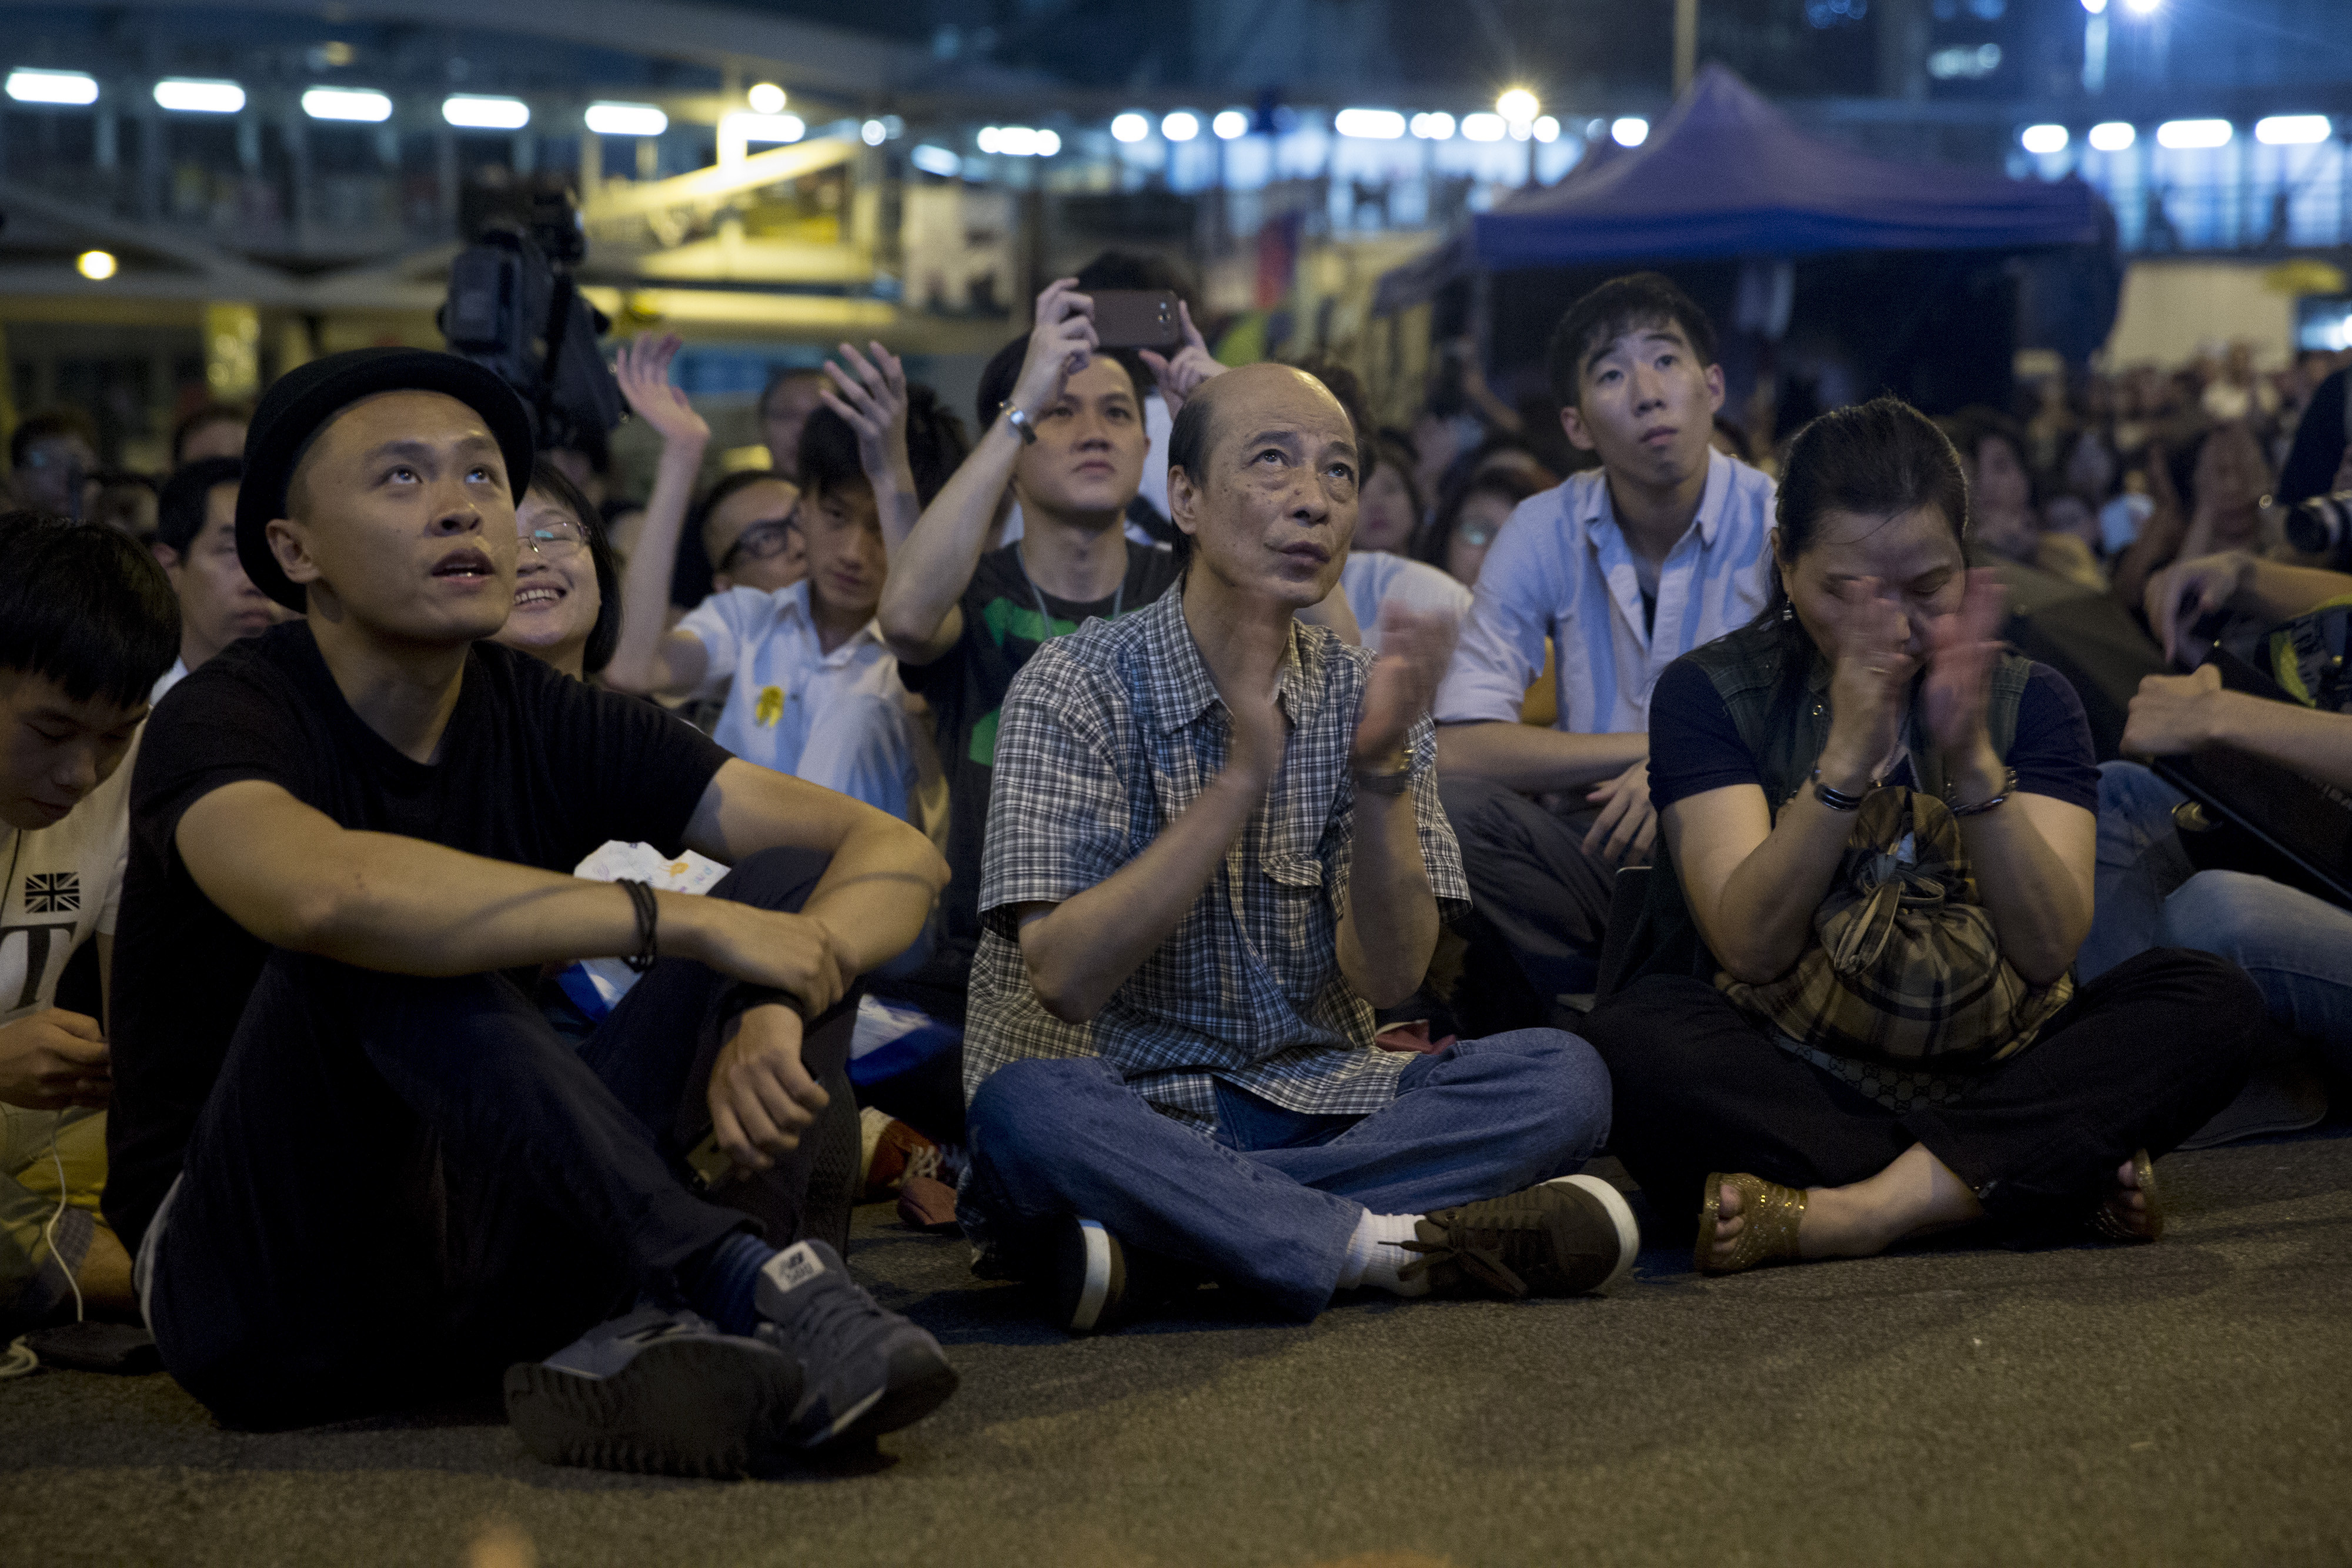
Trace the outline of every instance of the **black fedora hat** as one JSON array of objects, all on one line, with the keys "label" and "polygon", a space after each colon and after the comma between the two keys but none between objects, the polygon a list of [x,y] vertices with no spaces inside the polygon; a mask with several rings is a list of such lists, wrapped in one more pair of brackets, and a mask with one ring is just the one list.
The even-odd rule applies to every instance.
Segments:
[{"label": "black fedora hat", "polygon": [[278,379],[261,400],[248,430],[235,523],[239,557],[250,580],[274,600],[299,612],[306,609],[306,591],[285,576],[265,535],[269,521],[286,516],[287,491],[294,468],[309,440],[342,410],[365,397],[399,390],[446,393],[482,416],[504,455],[511,493],[520,504],[529,485],[534,453],[530,419],[520,396],[493,371],[451,353],[411,348],[371,348],[338,353],[310,361]]}]

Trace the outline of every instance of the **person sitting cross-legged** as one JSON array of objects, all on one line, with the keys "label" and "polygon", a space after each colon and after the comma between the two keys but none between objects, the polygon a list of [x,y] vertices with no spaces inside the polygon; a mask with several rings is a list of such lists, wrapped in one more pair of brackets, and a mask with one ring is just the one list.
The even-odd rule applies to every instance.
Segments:
[{"label": "person sitting cross-legged", "polygon": [[[254,581],[305,618],[230,648],[195,670],[151,720],[131,788],[131,844],[113,991],[115,1080],[105,1212],[134,1255],[137,1289],[167,1370],[219,1416],[237,1426],[282,1427],[406,1404],[428,1390],[478,1388],[505,1363],[508,1408],[528,1449],[560,1463],[726,1475],[917,1420],[953,1390],[955,1375],[929,1334],[874,1304],[818,1240],[774,1250],[688,1176],[805,1186],[829,1063],[803,1050],[855,976],[891,958],[918,936],[945,869],[920,833],[866,806],[734,758],[653,706],[595,689],[495,642],[515,599],[518,498],[532,465],[528,413],[500,380],[456,356],[388,348],[327,356],[281,377],[257,410],[236,521],[241,553]],[[609,955],[650,971],[577,1051],[558,1035],[509,974]],[[690,847],[735,869],[708,897],[575,879],[570,868],[606,840]]]},{"label": "person sitting cross-legged", "polygon": [[1171,509],[1190,549],[1181,589],[1121,622],[1092,621],[1038,649],[1010,685],[998,736],[964,1060],[971,1163],[959,1208],[985,1270],[1051,1281],[1055,1319],[1076,1332],[1102,1328],[1144,1308],[1173,1272],[1206,1273],[1308,1318],[1343,1288],[1375,1286],[1402,1294],[1562,1295],[1607,1288],[1630,1267],[1636,1241],[1630,1209],[1607,1182],[1575,1173],[1606,1134],[1606,1078],[1591,1048],[1570,1034],[1536,1029],[1409,1055],[1373,1047],[1373,1008],[1410,997],[1428,968],[1444,912],[1465,905],[1459,854],[1434,796],[1430,699],[1451,649],[1452,622],[1390,604],[1378,658],[1294,617],[1330,594],[1357,519],[1355,432],[1337,399],[1304,371],[1268,363],[1229,371],[1191,392],[1171,431]]},{"label": "person sitting cross-legged", "polygon": [[1678,658],[1661,677],[1650,706],[1650,773],[1667,852],[1650,879],[1635,980],[1606,999],[1585,1022],[1616,1086],[1613,1149],[1677,1232],[1697,1204],[1696,1268],[1724,1273],[1777,1259],[1871,1255],[1909,1236],[1982,1219],[2035,1231],[2084,1223],[2117,1239],[2153,1239],[2162,1228],[2151,1163],[2200,1127],[2243,1083],[2260,999],[2244,973],[2210,955],[2155,947],[2078,986],[2072,967],[2092,921],[2097,774],[2081,701],[2058,674],[2001,649],[1999,580],[1967,569],[1968,493],[1956,450],[1923,414],[1885,397],[1817,418],[1794,439],[1779,489],[1771,548],[1780,588],[1757,622]]}]

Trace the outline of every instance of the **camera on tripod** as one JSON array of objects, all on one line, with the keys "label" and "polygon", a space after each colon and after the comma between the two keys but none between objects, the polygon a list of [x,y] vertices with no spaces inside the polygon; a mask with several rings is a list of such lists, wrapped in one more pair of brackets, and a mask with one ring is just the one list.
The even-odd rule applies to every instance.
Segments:
[{"label": "camera on tripod", "polygon": [[585,256],[585,234],[572,193],[560,176],[540,175],[519,181],[468,185],[461,200],[461,225],[471,242],[451,265],[448,294],[437,319],[449,350],[487,367],[517,391],[531,412],[537,446],[601,452],[625,411],[623,396],[597,346],[611,321],[577,295],[573,269]]},{"label": "camera on tripod", "polygon": [[2325,556],[2324,567],[2336,571],[2352,571],[2352,491],[2340,491],[2333,494],[2313,497],[2289,508],[2284,523],[2284,538],[2292,549],[2307,556]]}]

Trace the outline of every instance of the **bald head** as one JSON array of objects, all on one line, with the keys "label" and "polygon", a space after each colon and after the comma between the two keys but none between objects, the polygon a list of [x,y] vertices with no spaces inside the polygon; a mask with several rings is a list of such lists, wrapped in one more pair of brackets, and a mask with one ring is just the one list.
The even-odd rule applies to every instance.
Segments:
[{"label": "bald head", "polygon": [[1341,404],[1318,379],[1292,367],[1265,362],[1223,372],[1202,384],[1186,399],[1171,436],[1170,503],[1171,517],[1190,545],[1188,569],[1205,567],[1212,577],[1254,599],[1297,607],[1319,601],[1335,582],[1356,527],[1360,460],[1353,426]]},{"label": "bald head", "polygon": [[1197,385],[1180,410],[1169,440],[1171,469],[1181,469],[1199,484],[1206,478],[1213,450],[1225,433],[1247,420],[1227,416],[1257,410],[1298,414],[1318,405],[1323,413],[1337,415],[1353,455],[1355,434],[1344,409],[1320,381],[1297,368],[1269,361],[1228,370]]}]

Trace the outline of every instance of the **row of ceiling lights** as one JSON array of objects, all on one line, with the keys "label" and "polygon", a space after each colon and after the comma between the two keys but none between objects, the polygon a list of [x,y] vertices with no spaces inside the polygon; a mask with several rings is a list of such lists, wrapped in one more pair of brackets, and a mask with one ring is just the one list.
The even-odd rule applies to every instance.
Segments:
[{"label": "row of ceiling lights", "polygon": [[[1341,137],[1390,141],[1410,136],[1444,141],[1459,132],[1465,140],[1492,142],[1510,138],[1551,143],[1560,136],[1561,125],[1556,117],[1541,113],[1537,95],[1523,88],[1513,88],[1498,95],[1494,112],[1475,112],[1457,119],[1444,110],[1407,114],[1391,109],[1344,108],[1333,116],[1333,131]],[[1179,110],[1161,116],[1157,128],[1164,141],[1181,143],[1196,140],[1203,129],[1202,118],[1192,110]],[[1648,121],[1630,115],[1610,121],[1593,120],[1587,134],[1596,139],[1604,130],[1623,146],[1639,145],[1647,136]],[[1248,111],[1229,108],[1210,118],[1205,128],[1221,141],[1234,141],[1248,135],[1255,126]],[[1146,113],[1129,110],[1110,120],[1111,135],[1123,143],[1139,143],[1151,136],[1154,123]]]},{"label": "row of ceiling lights", "polygon": [[[100,98],[100,83],[87,73],[20,68],[8,73],[4,86],[8,98],[22,103],[75,107],[93,105]],[[164,110],[195,114],[236,114],[246,109],[247,95],[242,85],[233,80],[167,78],[153,84],[152,99]],[[305,90],[299,99],[305,114],[319,120],[377,123],[390,119],[394,105],[387,94],[372,89],[316,86]],[[530,123],[530,107],[521,99],[496,95],[454,94],[443,99],[441,115],[451,127],[468,130],[518,131]],[[763,81],[746,93],[752,113],[730,116],[730,129],[751,141],[793,141],[806,132],[803,120],[783,111],[787,96],[781,87]],[[668,116],[656,104],[599,100],[587,106],[583,118],[588,131],[621,138],[658,136],[667,129]]]},{"label": "row of ceiling lights", "polygon": [[[2165,121],[2157,126],[2155,135],[2159,145],[2168,150],[2200,150],[2224,147],[2233,140],[2236,127],[2226,119],[2197,119]],[[2256,140],[2266,145],[2305,145],[2326,141],[2333,133],[2332,122],[2326,115],[2289,115],[2263,118],[2252,127]],[[2053,123],[2028,125],[2020,131],[2020,143],[2027,152],[2046,156],[2065,151],[2073,139],[2068,127]],[[2130,149],[2137,140],[2137,128],[2126,121],[2107,121],[2090,126],[2084,139],[2094,151],[2111,152]]]}]

